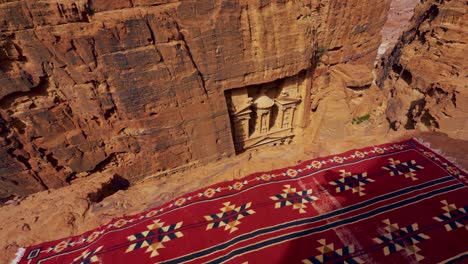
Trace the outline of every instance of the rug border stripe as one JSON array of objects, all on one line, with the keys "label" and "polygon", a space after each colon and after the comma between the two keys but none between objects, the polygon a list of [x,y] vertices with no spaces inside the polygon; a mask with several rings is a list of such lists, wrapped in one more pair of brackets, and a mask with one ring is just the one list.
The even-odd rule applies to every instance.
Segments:
[{"label": "rug border stripe", "polygon": [[[367,207],[383,201],[395,198],[399,196],[422,190],[431,187],[454,180],[452,176],[447,176],[442,178],[437,179],[418,185],[409,187],[379,196],[360,203],[351,205],[323,214],[311,217],[293,221],[265,228],[241,235],[219,245],[196,252],[188,254],[184,256],[161,262],[161,264],[176,264],[208,256],[214,253],[214,250],[218,251],[226,249],[236,244],[256,237],[260,235],[272,233],[278,230],[312,223],[324,220]],[[272,230],[270,231],[261,232],[265,230]],[[336,211],[346,211],[342,213]],[[203,254],[202,252],[205,252],[209,254]],[[365,204],[363,207],[359,206]]]},{"label": "rug border stripe", "polygon": [[[380,214],[384,213],[424,200],[443,194],[458,190],[466,187],[465,185],[458,183],[457,184],[414,197],[393,204],[387,205],[359,215],[337,221],[326,225],[305,230],[289,234],[259,242],[258,243],[237,249],[221,257],[206,263],[209,264],[214,264],[229,260],[233,258],[241,256],[250,252],[249,248],[257,248],[258,245],[263,244],[265,245],[260,248],[256,249],[257,250],[298,238],[325,231],[331,229],[358,222]],[[365,215],[369,217],[357,219],[359,217]],[[386,207],[389,209],[385,211],[379,210]],[[340,225],[334,223],[338,222],[344,222]],[[240,254],[236,254],[235,251],[241,251]]]}]

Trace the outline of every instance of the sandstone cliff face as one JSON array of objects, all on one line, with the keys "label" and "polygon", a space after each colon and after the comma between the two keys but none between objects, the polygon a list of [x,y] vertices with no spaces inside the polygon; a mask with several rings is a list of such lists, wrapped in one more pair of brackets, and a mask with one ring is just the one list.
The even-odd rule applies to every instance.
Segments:
[{"label": "sandstone cliff face", "polygon": [[[110,169],[133,182],[149,175],[227,157],[235,153],[229,117],[224,94],[225,90],[270,82],[299,74],[305,75],[308,81],[302,126],[322,136],[316,138],[337,137],[352,130],[343,128],[343,124],[351,124],[354,117],[365,115],[376,102],[374,97],[380,92],[372,85],[371,70],[391,0],[357,0],[285,1],[267,0],[245,1],[158,1],[154,0],[112,1],[97,0],[83,1],[60,0],[55,2],[26,0],[16,1],[2,0],[0,4],[0,199],[68,185],[74,178]],[[344,112],[342,117],[329,116],[332,111]]]},{"label": "sandstone cliff face", "polygon": [[380,85],[386,89],[389,94],[389,100],[386,115],[391,125],[395,130],[402,129],[434,130],[446,133],[451,137],[463,139],[468,139],[468,110],[467,106],[468,98],[468,62],[465,58],[468,53],[467,43],[468,39],[468,15],[466,1],[455,0],[453,1],[426,1],[418,6],[413,19],[397,45],[383,62],[382,74],[380,78]]},{"label": "sandstone cliff face", "polygon": [[382,36],[382,42],[379,48],[378,53],[378,59],[389,49],[393,49],[396,43],[405,29],[409,21],[412,17],[414,13],[414,10],[417,4],[420,3],[420,0],[392,0],[387,20],[381,32]]}]

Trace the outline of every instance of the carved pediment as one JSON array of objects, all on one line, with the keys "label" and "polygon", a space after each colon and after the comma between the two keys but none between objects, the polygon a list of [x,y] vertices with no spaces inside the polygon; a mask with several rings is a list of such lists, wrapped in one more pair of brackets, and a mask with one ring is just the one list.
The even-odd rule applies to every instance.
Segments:
[{"label": "carved pediment", "polygon": [[295,98],[289,97],[289,95],[287,94],[281,94],[276,100],[275,98],[275,103],[278,105],[282,106],[293,105],[298,105],[301,101],[301,97]]},{"label": "carved pediment", "polygon": [[252,113],[252,110],[250,109],[250,105],[245,105],[243,106],[238,110],[233,113],[234,116],[237,116],[244,115]]}]

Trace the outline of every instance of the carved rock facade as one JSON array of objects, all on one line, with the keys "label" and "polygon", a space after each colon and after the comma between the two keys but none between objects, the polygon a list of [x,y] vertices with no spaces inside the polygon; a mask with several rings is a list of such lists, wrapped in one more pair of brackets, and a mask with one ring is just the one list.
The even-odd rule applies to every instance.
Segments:
[{"label": "carved rock facade", "polygon": [[[279,1],[270,0],[240,1],[199,0],[191,1],[104,0],[74,1],[70,0],[44,1],[21,0],[17,1],[0,1],[0,198],[27,194],[50,188],[59,188],[91,173],[108,170],[119,174],[133,182],[154,174],[204,163],[234,155],[235,149],[225,91],[271,83],[307,73],[304,79],[312,79],[317,59],[317,50],[328,50],[323,63],[334,65],[348,63],[372,66],[390,1],[373,0]],[[309,122],[311,90],[317,89],[311,86],[295,94],[290,92],[281,97],[281,89],[270,95],[275,109],[289,100],[299,100],[294,111],[290,108],[285,112],[292,130],[280,136],[286,139],[297,132],[296,125],[306,126]],[[280,126],[276,116],[275,127],[267,128],[267,134]],[[256,119],[254,106],[250,123]],[[258,95],[249,95],[254,103]],[[274,119],[274,110],[269,116]]]},{"label": "carved rock facade", "polygon": [[295,134],[293,129],[298,126],[299,120],[305,118],[300,114],[303,114],[303,105],[301,103],[307,89],[307,82],[304,78],[304,73],[299,76],[291,77],[265,84],[251,86],[229,90],[225,91],[231,122],[232,130],[236,151],[241,152],[246,149],[267,145],[287,144],[291,142]]}]

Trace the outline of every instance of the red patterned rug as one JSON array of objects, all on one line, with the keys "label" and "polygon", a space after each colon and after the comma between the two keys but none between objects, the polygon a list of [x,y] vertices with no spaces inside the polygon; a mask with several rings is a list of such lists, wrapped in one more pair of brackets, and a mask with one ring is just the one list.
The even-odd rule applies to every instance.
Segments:
[{"label": "red patterned rug", "polygon": [[406,141],[351,151],[338,155],[314,159],[296,166],[264,173],[257,173],[236,181],[220,183],[183,196],[162,206],[140,214],[116,219],[104,226],[81,235],[22,249],[18,253],[18,263],[166,263],[335,263],[468,263],[468,188],[464,172],[445,159],[411,138]]}]

